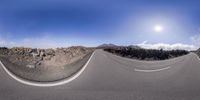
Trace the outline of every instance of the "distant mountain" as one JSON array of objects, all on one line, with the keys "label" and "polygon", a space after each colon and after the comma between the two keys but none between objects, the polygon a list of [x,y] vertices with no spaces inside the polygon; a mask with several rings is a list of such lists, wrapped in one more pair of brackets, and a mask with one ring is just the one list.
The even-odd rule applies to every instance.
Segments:
[{"label": "distant mountain", "polygon": [[120,49],[127,48],[140,49],[142,48],[136,45],[122,46],[123,45],[119,46],[114,44],[101,44],[103,45],[99,45],[97,48],[103,49],[110,48]]},{"label": "distant mountain", "polygon": [[141,47],[136,45],[129,45],[128,48],[141,49]]},{"label": "distant mountain", "polygon": [[100,45],[96,48],[102,48],[100,49],[109,48],[114,48],[119,47],[117,45],[113,44],[104,44]]}]

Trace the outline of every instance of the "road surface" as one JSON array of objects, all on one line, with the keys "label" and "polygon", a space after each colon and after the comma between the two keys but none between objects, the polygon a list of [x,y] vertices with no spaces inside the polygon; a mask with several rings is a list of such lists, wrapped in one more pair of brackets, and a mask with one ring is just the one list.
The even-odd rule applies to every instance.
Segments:
[{"label": "road surface", "polygon": [[132,60],[125,58],[120,57],[100,50],[96,50],[94,54],[86,68],[81,75],[74,80],[69,83],[63,85],[51,87],[40,87],[25,85],[18,82],[9,76],[4,70],[1,65],[0,70],[0,100],[200,100],[200,61],[195,54],[191,53],[185,56],[180,57],[173,59],[162,61],[149,62],[143,61]]}]

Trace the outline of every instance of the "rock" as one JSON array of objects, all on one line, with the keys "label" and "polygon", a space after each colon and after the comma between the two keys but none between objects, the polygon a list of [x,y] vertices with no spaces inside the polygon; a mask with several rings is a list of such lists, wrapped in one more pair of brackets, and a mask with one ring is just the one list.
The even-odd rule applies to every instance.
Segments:
[{"label": "rock", "polygon": [[[67,64],[69,64],[73,62],[79,60],[77,59],[82,59],[85,55],[93,51],[93,49],[83,47],[79,46],[75,46],[67,48],[47,49],[36,49],[20,47],[15,47],[10,49],[6,48],[0,48],[0,55],[2,54],[6,54],[9,58],[10,61],[17,64],[17,65],[21,65],[20,66],[24,64],[29,68],[34,68],[39,65],[43,64],[49,66],[63,66]],[[27,64],[29,65],[26,65]]]},{"label": "rock", "polygon": [[32,64],[28,64],[27,66],[26,64],[26,67],[31,68],[36,68],[36,66]]},{"label": "rock", "polygon": [[45,55],[50,55],[55,56],[55,51],[52,49],[46,49],[45,51]]},{"label": "rock", "polygon": [[32,52],[31,55],[32,55],[34,59],[38,56],[39,56],[39,54],[34,52]]},{"label": "rock", "polygon": [[41,65],[41,62],[37,62],[36,65]]},{"label": "rock", "polygon": [[5,47],[0,47],[0,55],[7,55],[9,51],[9,49]]},{"label": "rock", "polygon": [[43,58],[45,60],[51,60],[52,56],[49,55]]},{"label": "rock", "polygon": [[40,52],[39,56],[42,57],[46,56],[45,55],[44,51],[40,51]]}]

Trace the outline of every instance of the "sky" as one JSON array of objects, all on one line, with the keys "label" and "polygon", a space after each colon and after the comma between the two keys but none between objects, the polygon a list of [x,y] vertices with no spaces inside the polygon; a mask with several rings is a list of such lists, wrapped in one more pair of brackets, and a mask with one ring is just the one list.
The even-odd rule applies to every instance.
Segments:
[{"label": "sky", "polygon": [[[28,47],[45,48],[66,47],[74,45],[93,46],[97,46],[104,43],[111,43],[119,45],[139,45],[145,47],[159,48],[164,46],[168,46],[165,48],[178,48],[195,49],[200,47],[200,1],[196,0],[121,0],[0,0],[0,46],[5,46],[10,47],[21,46]],[[156,25],[162,27],[162,31],[159,32],[155,30]]]}]

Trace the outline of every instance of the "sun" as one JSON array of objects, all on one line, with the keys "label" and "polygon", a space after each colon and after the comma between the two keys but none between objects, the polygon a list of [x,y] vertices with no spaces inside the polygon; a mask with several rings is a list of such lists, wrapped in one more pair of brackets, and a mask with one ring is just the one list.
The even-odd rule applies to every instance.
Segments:
[{"label": "sun", "polygon": [[160,32],[164,31],[163,30],[163,26],[159,25],[155,25],[154,27],[154,31],[159,33]]}]

